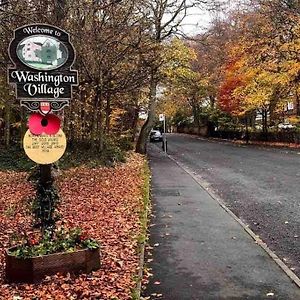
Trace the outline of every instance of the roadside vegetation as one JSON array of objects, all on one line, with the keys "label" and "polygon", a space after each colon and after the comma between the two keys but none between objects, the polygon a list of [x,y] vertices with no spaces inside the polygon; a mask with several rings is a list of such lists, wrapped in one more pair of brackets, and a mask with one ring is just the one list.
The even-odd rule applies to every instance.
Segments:
[{"label": "roadside vegetation", "polygon": [[252,0],[239,3],[225,14],[217,14],[210,27],[202,33],[183,43],[181,47],[181,57],[185,57],[185,62],[181,68],[177,68],[169,75],[164,100],[160,108],[169,118],[169,125],[181,132],[185,132],[223,138],[294,143],[299,143],[300,131],[299,64],[300,16],[300,6],[298,1],[268,1]]},{"label": "roadside vegetation", "polygon": [[[4,254],[6,248],[26,241],[28,247],[33,246],[36,255],[42,254],[49,250],[48,243],[44,242],[44,248],[34,248],[39,238],[39,230],[32,230],[32,201],[34,194],[33,185],[27,180],[28,174],[24,172],[6,171],[0,171],[0,291],[2,299],[130,299],[139,282],[140,258],[141,245],[145,239],[145,231],[147,220],[147,213],[149,202],[149,173],[145,160],[141,155],[130,153],[127,157],[126,163],[117,163],[114,168],[96,166],[92,167],[82,166],[65,170],[56,179],[60,200],[57,208],[61,219],[56,223],[58,236],[60,228],[81,228],[81,231],[73,231],[68,234],[68,240],[64,238],[64,245],[69,241],[70,247],[75,247],[77,238],[83,241],[87,237],[100,242],[101,254],[101,269],[92,273],[77,275],[70,274],[63,276],[58,274],[47,278],[39,284],[22,284],[14,285],[5,283],[4,272]],[[56,244],[50,245],[60,247],[59,238]],[[21,252],[19,256],[28,254]]]}]

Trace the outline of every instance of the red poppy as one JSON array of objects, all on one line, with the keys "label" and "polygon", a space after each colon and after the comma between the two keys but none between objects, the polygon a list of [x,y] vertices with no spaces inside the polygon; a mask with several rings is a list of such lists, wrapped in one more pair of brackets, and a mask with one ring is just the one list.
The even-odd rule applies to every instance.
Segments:
[{"label": "red poppy", "polygon": [[53,114],[49,114],[45,116],[42,115],[38,113],[33,113],[30,117],[28,123],[29,129],[32,134],[36,135],[40,135],[44,133],[48,135],[53,135],[57,133],[59,131],[60,127],[60,120],[57,116]]}]

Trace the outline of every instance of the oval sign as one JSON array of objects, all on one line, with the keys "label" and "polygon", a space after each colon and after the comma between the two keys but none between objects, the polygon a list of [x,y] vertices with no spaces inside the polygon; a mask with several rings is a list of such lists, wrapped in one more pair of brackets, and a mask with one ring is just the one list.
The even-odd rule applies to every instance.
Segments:
[{"label": "oval sign", "polygon": [[21,62],[27,66],[34,69],[41,71],[54,70],[59,68],[67,62],[68,58],[68,51],[65,45],[61,42],[53,37],[41,35],[36,35],[24,39],[18,44],[17,49],[17,55]]}]

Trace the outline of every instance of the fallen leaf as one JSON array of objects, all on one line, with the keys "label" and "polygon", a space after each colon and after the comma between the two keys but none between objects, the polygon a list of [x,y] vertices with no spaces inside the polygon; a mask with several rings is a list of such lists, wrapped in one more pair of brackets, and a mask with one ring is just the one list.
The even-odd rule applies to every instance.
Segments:
[{"label": "fallen leaf", "polygon": [[141,232],[140,214],[143,208],[143,187],[144,183],[142,173],[144,169],[145,161],[143,156],[133,153],[128,158],[126,163],[120,163],[113,168],[103,167],[88,168],[84,166],[66,170],[55,180],[61,198],[59,210],[66,227],[81,227],[86,235],[99,241],[101,245],[101,268],[88,275],[82,274],[76,276],[68,274],[64,276],[60,275],[49,276],[43,281],[37,284],[24,284],[20,285],[4,284],[4,274],[5,248],[9,247],[13,236],[32,231],[32,218],[28,208],[30,201],[34,195],[34,188],[27,180],[28,173],[0,172],[0,280],[1,284],[0,291],[0,298],[6,300],[38,299],[42,300],[51,299],[130,299],[131,290],[136,285],[134,278],[138,271],[139,264],[138,243],[136,238]]}]

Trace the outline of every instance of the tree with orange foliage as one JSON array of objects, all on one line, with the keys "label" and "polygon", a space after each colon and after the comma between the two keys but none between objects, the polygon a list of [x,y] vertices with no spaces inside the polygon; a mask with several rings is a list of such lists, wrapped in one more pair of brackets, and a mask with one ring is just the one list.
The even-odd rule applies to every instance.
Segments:
[{"label": "tree with orange foliage", "polygon": [[226,66],[224,74],[224,79],[220,86],[218,96],[218,104],[220,108],[224,111],[233,115],[238,116],[244,113],[241,106],[240,98],[234,96],[234,91],[238,88],[244,87],[246,83],[244,79],[241,74],[237,74],[236,69],[236,61],[233,61]]},{"label": "tree with orange foliage", "polygon": [[[246,13],[238,14],[236,20],[236,25],[239,31],[239,39],[228,44],[229,48],[229,61],[235,61],[234,67],[229,64],[225,67],[225,76],[220,89],[220,103],[222,108],[229,109],[234,113],[239,114],[255,110],[261,113],[262,119],[263,130],[266,134],[269,123],[275,123],[277,111],[281,109],[293,96],[298,94],[300,62],[298,58],[300,30],[299,23],[293,23],[291,19],[300,20],[296,14],[286,10],[275,10],[274,2],[281,2],[278,0],[272,2],[264,2],[258,5],[255,10]],[[274,19],[274,11],[279,13]]]}]

